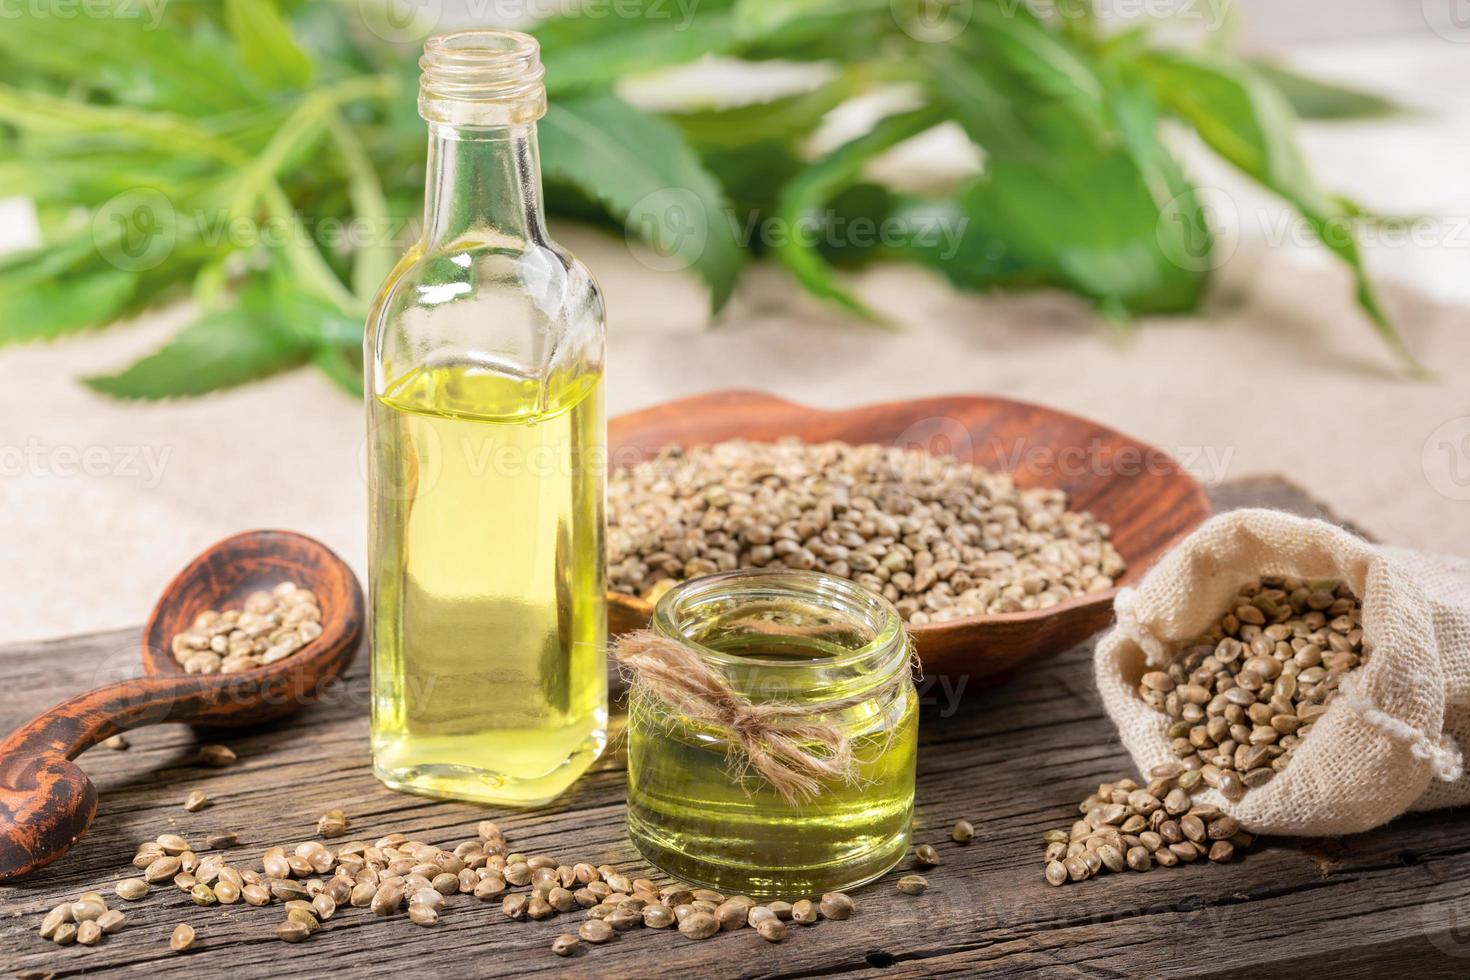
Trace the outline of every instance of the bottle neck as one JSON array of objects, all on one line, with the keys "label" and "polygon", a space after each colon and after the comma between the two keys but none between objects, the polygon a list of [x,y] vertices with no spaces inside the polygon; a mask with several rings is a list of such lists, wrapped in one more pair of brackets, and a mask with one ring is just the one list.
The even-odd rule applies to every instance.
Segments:
[{"label": "bottle neck", "polygon": [[534,123],[488,128],[462,128],[440,123],[430,124],[424,241],[430,249],[466,239],[545,244],[545,235],[539,157]]}]

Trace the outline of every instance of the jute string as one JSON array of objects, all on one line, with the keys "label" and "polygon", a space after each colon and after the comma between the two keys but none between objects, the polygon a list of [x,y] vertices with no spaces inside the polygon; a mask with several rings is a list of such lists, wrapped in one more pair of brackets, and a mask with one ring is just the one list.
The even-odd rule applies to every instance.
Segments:
[{"label": "jute string", "polygon": [[725,677],[692,648],[648,630],[624,634],[614,646],[614,656],[630,682],[634,696],[650,698],[672,715],[681,715],[726,731],[731,760],[739,770],[754,769],[788,802],[795,803],[815,797],[825,781],[854,781],[856,766],[849,737],[840,726],[811,720],[814,713],[834,713],[887,695],[912,680],[909,670],[899,670],[876,686],[849,697],[805,705],[779,701],[754,703],[731,689]]}]

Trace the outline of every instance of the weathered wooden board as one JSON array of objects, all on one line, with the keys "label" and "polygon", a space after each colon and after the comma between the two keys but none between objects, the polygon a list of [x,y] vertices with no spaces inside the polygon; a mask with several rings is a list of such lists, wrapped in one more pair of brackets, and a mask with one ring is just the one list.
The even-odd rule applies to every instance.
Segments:
[{"label": "weathered wooden board", "polygon": [[[696,944],[674,933],[639,930],[567,961],[550,954],[551,937],[573,928],[581,913],[542,922],[511,922],[497,908],[457,895],[435,929],[345,909],[305,945],[283,945],[271,933],[282,912],[239,905],[200,910],[170,885],[126,909],[128,926],[93,949],[57,947],[34,934],[43,912],[62,900],[134,873],[127,863],[139,841],[171,829],[197,841],[218,830],[237,830],[236,864],[256,866],[265,845],[309,839],[321,811],[340,806],[354,819],[354,835],[373,836],[396,830],[444,845],[472,836],[475,820],[494,815],[517,849],[646,869],[623,835],[624,771],[612,756],[555,806],[532,813],[507,812],[396,795],[380,787],[368,772],[366,662],[357,663],[333,698],[267,730],[226,737],[241,759],[231,770],[205,770],[191,761],[200,737],[182,726],[139,731],[129,752],[92,751],[80,760],[99,788],[101,804],[92,830],[65,859],[0,891],[0,966],[6,972],[103,973],[163,976],[417,975],[431,970],[453,976],[804,977],[862,974],[890,976],[1301,977],[1330,972],[1334,977],[1463,977],[1470,973],[1470,842],[1463,810],[1407,817],[1380,831],[1334,841],[1262,840],[1237,863],[1121,874],[1055,889],[1043,883],[1039,861],[1041,831],[1070,823],[1076,802],[1098,782],[1126,774],[1128,762],[1093,692],[1086,644],[1001,687],[974,693],[955,709],[949,689],[933,684],[923,731],[916,839],[936,842],[944,858],[924,896],[902,897],[887,880],[858,891],[855,919],[803,928],[775,947],[745,929]],[[137,658],[137,632],[129,630],[0,649],[0,730]],[[1317,507],[1279,480],[1259,480],[1228,486],[1215,494],[1221,508],[1261,502],[1314,513]],[[167,936],[178,921],[197,928],[197,947],[182,956],[168,951]],[[975,822],[978,838],[965,848],[947,841],[947,827],[960,816]],[[189,814],[179,804],[196,787],[215,797],[214,807]]]}]

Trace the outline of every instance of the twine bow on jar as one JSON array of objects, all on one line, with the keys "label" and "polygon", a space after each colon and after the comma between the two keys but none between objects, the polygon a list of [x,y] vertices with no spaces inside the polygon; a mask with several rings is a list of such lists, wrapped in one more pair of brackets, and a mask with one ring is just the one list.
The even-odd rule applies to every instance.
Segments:
[{"label": "twine bow on jar", "polygon": [[826,701],[816,706],[776,701],[755,703],[731,689],[725,677],[692,648],[648,629],[623,635],[614,647],[614,656],[628,678],[635,697],[648,697],[668,711],[726,731],[730,755],[738,770],[755,769],[785,801],[792,804],[814,798],[826,781],[851,781],[856,767],[848,734],[838,725],[810,720],[815,713],[833,713],[879,698],[910,681],[910,671],[900,670],[876,686],[849,697]]}]

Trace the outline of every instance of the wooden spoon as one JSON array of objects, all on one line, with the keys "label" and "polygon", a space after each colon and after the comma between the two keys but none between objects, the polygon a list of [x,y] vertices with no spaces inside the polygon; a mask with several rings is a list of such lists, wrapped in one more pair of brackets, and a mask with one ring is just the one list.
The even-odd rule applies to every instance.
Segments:
[{"label": "wooden spoon", "polygon": [[[157,723],[196,723],[214,726],[252,726],[284,716],[315,700],[353,659],[362,630],[364,611],[363,593],[351,569],[327,547],[308,537],[287,531],[259,530],[225,539],[201,554],[172,581],[157,602],[141,640],[144,675],[112,683],[59,704],[25,724],[0,743],[0,881],[24,875],[59,858],[85,833],[96,812],[97,792],[87,775],[71,761],[91,746],[123,731]],[[172,637],[190,626],[202,610],[241,606],[248,594],[289,580],[316,593],[323,613],[322,634],[293,655],[268,666],[233,674],[187,675],[171,653]]]}]

